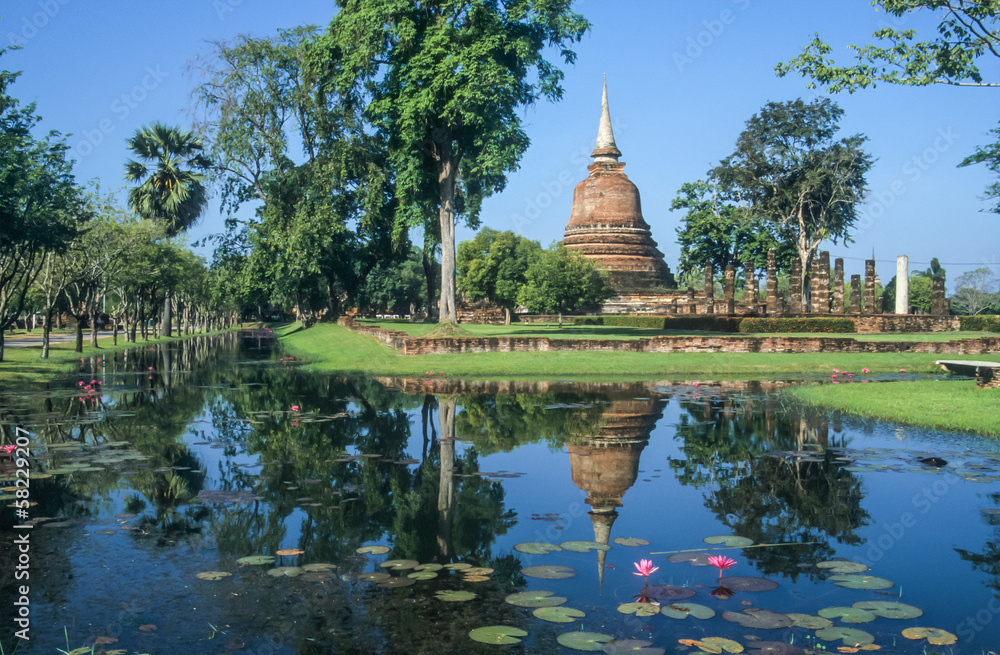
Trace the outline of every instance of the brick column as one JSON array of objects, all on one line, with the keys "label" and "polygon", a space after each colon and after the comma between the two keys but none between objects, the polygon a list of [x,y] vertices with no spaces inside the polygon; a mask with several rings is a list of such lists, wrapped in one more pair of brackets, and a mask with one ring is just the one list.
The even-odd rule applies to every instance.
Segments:
[{"label": "brick column", "polygon": [[783,313],[783,304],[778,297],[777,282],[776,259],[776,250],[772,247],[768,252],[767,258],[766,279],[765,285],[766,291],[766,313],[769,315],[777,315]]},{"label": "brick column", "polygon": [[931,313],[934,315],[945,315],[949,313],[947,303],[945,296],[945,280],[940,277],[932,277],[932,304]]},{"label": "brick column", "polygon": [[861,314],[861,305],[862,295],[861,276],[857,274],[851,275],[851,293],[849,301],[849,312],[852,314]]},{"label": "brick column", "polygon": [[832,313],[843,314],[845,310],[844,293],[844,262],[842,258],[836,258],[834,264],[833,311]]},{"label": "brick column", "polygon": [[723,285],[724,291],[724,299],[727,314],[731,315],[735,313],[735,268],[731,265],[726,265],[724,273],[724,281]]},{"label": "brick column", "polygon": [[830,259],[828,251],[822,251],[819,255],[818,265],[813,268],[819,269],[815,271],[815,294],[813,300],[813,313],[827,314],[830,313]]},{"label": "brick column", "polygon": [[687,305],[686,309],[688,314],[697,314],[697,306],[695,296],[695,292],[693,287],[687,287]]},{"label": "brick column", "polygon": [[802,268],[800,260],[797,258],[792,261],[791,277],[789,283],[789,312],[795,314],[799,314],[803,312],[802,284]]},{"label": "brick column", "polygon": [[869,315],[881,312],[875,312],[875,260],[866,260],[865,265],[865,285],[863,303],[863,313]]}]

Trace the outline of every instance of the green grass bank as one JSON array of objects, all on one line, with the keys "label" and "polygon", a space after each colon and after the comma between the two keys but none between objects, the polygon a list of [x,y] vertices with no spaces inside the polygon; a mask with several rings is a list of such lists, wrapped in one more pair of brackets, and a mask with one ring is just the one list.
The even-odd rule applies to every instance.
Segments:
[{"label": "green grass bank", "polygon": [[862,384],[799,386],[787,391],[788,395],[807,403],[872,418],[936,429],[974,432],[1000,438],[1000,389],[976,389],[974,380],[958,378],[953,380],[925,380]]},{"label": "green grass bank", "polygon": [[[848,354],[688,353],[575,352],[519,352],[404,356],[374,339],[333,324],[318,324],[305,331],[298,324],[280,326],[277,331],[286,350],[294,356],[305,359],[310,370],[392,376],[421,376],[431,370],[455,377],[614,380],[682,378],[699,379],[766,379],[778,376],[829,375],[833,368],[857,373],[865,366],[873,375],[898,372],[901,367],[912,373],[939,373],[933,362],[943,356],[907,353]],[[529,326],[493,326],[461,325],[477,336],[501,336]],[[635,332],[635,328],[591,328],[587,330]],[[558,337],[558,327],[535,335]],[[428,331],[432,326],[416,325],[414,335]],[[569,334],[564,327],[562,334],[569,338],[588,338],[583,334]],[[963,357],[982,360],[982,355]],[[390,323],[380,322],[387,327],[396,327]],[[646,335],[663,333],[650,330]],[[949,359],[963,358],[949,355]]]}]

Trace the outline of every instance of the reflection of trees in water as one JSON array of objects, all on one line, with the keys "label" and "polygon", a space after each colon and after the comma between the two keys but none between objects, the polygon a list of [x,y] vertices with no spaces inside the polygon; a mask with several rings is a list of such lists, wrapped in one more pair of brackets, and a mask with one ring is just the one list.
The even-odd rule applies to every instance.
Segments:
[{"label": "reflection of trees in water", "polygon": [[[988,541],[984,544],[983,552],[979,553],[959,548],[955,548],[961,559],[972,564],[973,569],[987,574],[992,577],[987,583],[988,587],[1000,593],[1000,511],[993,509],[983,513],[983,520],[989,525],[994,527],[995,536],[994,540]],[[988,495],[994,507],[1000,507],[1000,493],[993,493]]]},{"label": "reflection of trees in water", "polygon": [[[861,543],[856,531],[868,523],[870,517],[861,505],[863,494],[861,481],[835,461],[836,453],[827,448],[845,445],[831,436],[829,418],[819,410],[781,408],[773,397],[755,398],[714,397],[702,403],[682,403],[688,413],[677,428],[677,435],[683,442],[684,459],[672,459],[669,464],[682,484],[708,488],[705,503],[734,534],[749,538],[758,543],[798,543],[803,545],[753,549],[752,556],[763,573],[783,572],[794,579],[801,571],[799,563],[831,559],[836,551],[830,540],[846,544]],[[765,456],[768,451],[805,451],[816,454],[806,458]]]}]

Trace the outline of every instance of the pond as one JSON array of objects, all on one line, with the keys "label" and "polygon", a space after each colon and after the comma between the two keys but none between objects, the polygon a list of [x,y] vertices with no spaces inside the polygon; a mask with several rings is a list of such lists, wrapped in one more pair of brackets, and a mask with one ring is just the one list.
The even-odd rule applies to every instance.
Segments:
[{"label": "pond", "polygon": [[993,440],[873,422],[797,407],[780,398],[781,382],[655,381],[623,384],[468,382],[432,371],[420,379],[348,378],[307,373],[274,347],[268,334],[256,331],[141,348],[80,360],[78,372],[42,391],[5,390],[0,397],[4,444],[27,432],[31,476],[26,517],[15,517],[15,461],[3,460],[0,567],[4,653],[102,653],[520,653],[805,652],[978,653],[1000,645],[1000,449]]}]

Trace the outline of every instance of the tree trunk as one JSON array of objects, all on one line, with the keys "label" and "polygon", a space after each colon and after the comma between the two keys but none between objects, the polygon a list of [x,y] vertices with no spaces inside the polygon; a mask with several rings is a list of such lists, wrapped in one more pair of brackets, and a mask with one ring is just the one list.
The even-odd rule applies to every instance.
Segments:
[{"label": "tree trunk", "polygon": [[79,353],[83,353],[83,330],[82,315],[76,315],[76,329],[75,352]]},{"label": "tree trunk", "polygon": [[505,325],[508,326],[511,324],[511,312],[510,308],[506,307],[504,307],[505,317]]},{"label": "tree trunk", "polygon": [[5,345],[4,338],[5,340],[4,334],[2,329],[0,329],[0,362],[4,362],[4,357]]},{"label": "tree trunk", "polygon": [[442,275],[440,321],[457,322],[456,301],[456,266],[454,193],[457,175],[457,163],[452,153],[450,140],[445,139],[441,144],[441,157],[439,161],[438,181],[439,185],[439,216],[442,250],[442,260],[441,267]]},{"label": "tree trunk", "polygon": [[436,275],[436,262],[432,259],[433,247],[428,247],[429,242],[425,240],[425,245],[422,256],[422,264],[425,276],[427,296],[427,316],[431,318],[435,317]]},{"label": "tree trunk", "polygon": [[91,318],[91,325],[90,344],[93,348],[97,348],[98,344],[98,322],[96,309],[90,312]]},{"label": "tree trunk", "polygon": [[439,398],[439,420],[441,428],[441,436],[439,441],[440,455],[440,465],[438,507],[438,530],[437,539],[439,555],[444,562],[450,562],[454,555],[453,549],[452,530],[454,519],[454,488],[455,442],[454,421],[456,406],[456,396]]},{"label": "tree trunk", "polygon": [[43,325],[42,346],[42,359],[49,359],[50,341],[50,337],[52,321],[52,311],[50,307],[44,317]]},{"label": "tree trunk", "polygon": [[167,337],[172,336],[171,327],[171,321],[172,317],[171,308],[171,297],[170,292],[168,289],[165,293],[165,297],[163,309],[162,325],[163,335]]},{"label": "tree trunk", "polygon": [[117,317],[112,317],[113,345],[116,346],[118,345],[118,321]]}]

